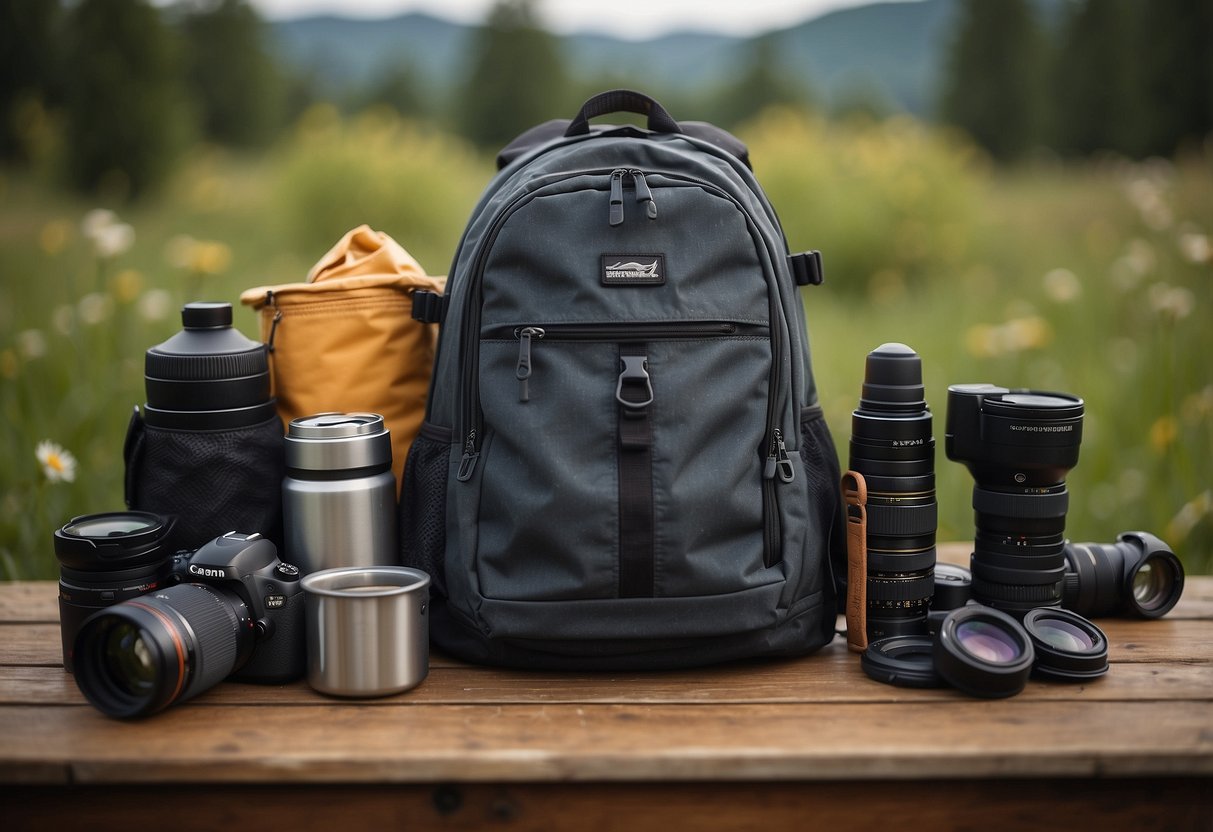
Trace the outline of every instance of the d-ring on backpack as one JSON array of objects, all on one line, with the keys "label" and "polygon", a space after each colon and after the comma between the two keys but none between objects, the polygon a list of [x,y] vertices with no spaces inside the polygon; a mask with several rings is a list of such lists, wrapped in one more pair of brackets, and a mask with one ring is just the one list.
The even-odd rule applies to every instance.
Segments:
[{"label": "d-ring on backpack", "polygon": [[[433,575],[431,632],[438,647],[467,660],[539,668],[629,669],[689,666],[745,657],[808,654],[833,638],[836,606],[827,550],[833,529],[841,522],[836,453],[815,398],[799,285],[821,282],[817,252],[789,256],[777,218],[750,170],[745,145],[711,124],[675,122],[651,97],[614,90],[589,99],[574,120],[544,123],[519,137],[499,156],[500,170],[475,209],[452,266],[446,296],[415,297],[415,313],[443,323],[425,423],[408,456],[401,505],[403,560]],[[648,114],[648,129],[589,125],[588,119],[619,110]]]}]

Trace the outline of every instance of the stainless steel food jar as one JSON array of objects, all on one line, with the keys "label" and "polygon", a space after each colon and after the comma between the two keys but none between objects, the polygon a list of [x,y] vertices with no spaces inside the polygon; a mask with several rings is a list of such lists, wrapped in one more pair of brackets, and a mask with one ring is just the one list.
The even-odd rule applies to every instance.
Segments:
[{"label": "stainless steel food jar", "polygon": [[325,413],[291,420],[285,441],[286,475],[282,484],[285,558],[306,573],[343,566],[397,565],[400,561],[396,532],[396,481],[392,472],[390,435],[380,415],[371,413]]},{"label": "stainless steel food jar", "polygon": [[428,600],[429,576],[421,570],[403,567],[371,567],[330,568],[303,578],[307,626],[308,681],[315,690],[329,695],[347,697],[376,697],[402,692],[419,684],[428,673]]}]

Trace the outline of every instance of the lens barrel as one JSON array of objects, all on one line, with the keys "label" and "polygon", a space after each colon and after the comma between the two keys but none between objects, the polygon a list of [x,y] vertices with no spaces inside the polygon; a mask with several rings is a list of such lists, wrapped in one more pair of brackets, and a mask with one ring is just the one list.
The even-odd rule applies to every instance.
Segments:
[{"label": "lens barrel", "polygon": [[1063,588],[1063,606],[1087,617],[1122,615],[1152,619],[1161,617],[1169,612],[1180,599],[1185,581],[1182,563],[1165,542],[1148,532],[1124,532],[1111,544],[1087,543],[1065,544],[1064,551],[1065,574]]},{"label": "lens barrel", "polygon": [[975,478],[972,501],[976,525],[975,543],[971,563],[973,597],[985,604],[1020,616],[1035,608],[1060,606],[1065,572],[1064,530],[1069,498],[1064,476],[1078,461],[1084,405],[1081,399],[1067,394],[1008,389],[986,384],[949,386],[946,438],[947,457],[965,464]]},{"label": "lens barrel", "polygon": [[236,593],[221,587],[193,583],[177,585],[106,609],[90,617],[81,627],[74,646],[76,684],[91,704],[110,717],[127,718],[149,715],[205,691],[238,669],[251,655],[255,639],[254,623],[246,606]]},{"label": "lens barrel", "polygon": [[83,622],[97,611],[141,595],[172,582],[171,551],[166,544],[173,525],[172,519],[145,512],[115,512],[75,517],[54,533],[54,550],[60,565],[59,600],[61,638],[64,667],[70,673],[73,669],[72,651],[76,636]]},{"label": "lens barrel", "polygon": [[867,633],[870,640],[926,633],[926,617],[934,587],[935,537],[937,524],[932,417],[924,398],[921,359],[910,347],[899,343],[886,343],[868,354],[859,408],[853,412],[849,468],[863,475],[867,491]]}]

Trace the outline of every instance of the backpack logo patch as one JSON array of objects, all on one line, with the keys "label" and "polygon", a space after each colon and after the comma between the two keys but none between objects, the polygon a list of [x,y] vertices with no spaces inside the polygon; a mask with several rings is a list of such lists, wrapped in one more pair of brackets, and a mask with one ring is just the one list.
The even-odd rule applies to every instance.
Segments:
[{"label": "backpack logo patch", "polygon": [[606,286],[663,285],[666,281],[664,255],[601,255],[601,284]]}]

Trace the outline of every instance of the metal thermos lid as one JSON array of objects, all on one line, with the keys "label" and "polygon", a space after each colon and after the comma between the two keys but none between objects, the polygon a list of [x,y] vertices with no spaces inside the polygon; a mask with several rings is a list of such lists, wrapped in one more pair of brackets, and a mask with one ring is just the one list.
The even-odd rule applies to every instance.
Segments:
[{"label": "metal thermos lid", "polygon": [[373,413],[340,413],[332,412],[297,418],[290,422],[286,437],[286,463],[288,468],[305,471],[354,471],[358,469],[379,468],[391,465],[390,431],[385,427],[383,417]]}]

